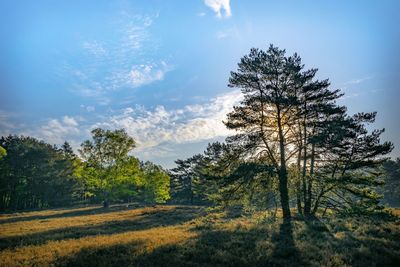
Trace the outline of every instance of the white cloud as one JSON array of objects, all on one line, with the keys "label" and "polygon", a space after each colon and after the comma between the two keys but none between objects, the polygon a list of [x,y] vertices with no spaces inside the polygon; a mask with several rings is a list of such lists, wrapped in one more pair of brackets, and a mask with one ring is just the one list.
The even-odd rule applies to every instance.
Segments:
[{"label": "white cloud", "polygon": [[57,119],[50,119],[46,124],[41,126],[36,132],[29,134],[31,135],[44,140],[52,144],[62,144],[66,140],[70,140],[74,137],[78,137],[81,133],[81,130],[79,129],[79,125],[75,118],[67,116],[64,116],[61,120]]},{"label": "white cloud", "polygon": [[[230,17],[231,15],[231,13],[230,0],[204,0],[205,5],[209,7],[215,12],[217,17],[219,18],[226,17]],[[224,11],[224,13],[221,12]]]},{"label": "white cloud", "polygon": [[80,107],[88,112],[92,112],[95,111],[95,107],[93,106],[86,106],[82,104],[81,106],[80,104]]},{"label": "white cloud", "polygon": [[68,127],[74,127],[78,126],[78,124],[74,118],[68,116],[64,116],[62,121],[63,121],[64,124]]},{"label": "white cloud", "polygon": [[151,83],[155,81],[159,81],[164,79],[165,72],[167,71],[166,64],[162,64],[164,65],[161,67],[156,66],[158,65],[153,65],[149,64],[151,65],[145,65],[133,66],[131,72],[130,70],[128,79],[129,83],[133,87],[138,87]]},{"label": "white cloud", "polygon": [[137,65],[132,65],[129,70],[121,71],[114,72],[111,76],[107,78],[106,82],[109,89],[117,90],[123,87],[128,88],[135,88],[139,87],[158,81],[162,81],[164,78],[166,73],[172,70],[174,68],[167,64],[164,60],[159,63],[149,63]]},{"label": "white cloud", "polygon": [[130,107],[126,108],[123,112],[123,114],[127,115],[125,114],[130,114],[134,112],[134,109]]},{"label": "white cloud", "polygon": [[15,114],[2,110],[0,110],[0,134],[3,135],[7,135],[11,133],[10,131],[17,128],[18,127],[15,122],[12,122],[11,118],[16,116],[15,115]]}]

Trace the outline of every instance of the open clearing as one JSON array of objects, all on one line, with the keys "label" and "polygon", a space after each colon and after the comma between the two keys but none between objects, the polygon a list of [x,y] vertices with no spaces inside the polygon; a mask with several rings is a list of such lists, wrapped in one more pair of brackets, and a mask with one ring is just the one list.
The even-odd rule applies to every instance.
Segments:
[{"label": "open clearing", "polygon": [[138,207],[114,206],[106,210],[98,206],[70,209],[61,209],[0,215],[0,266],[196,266],[300,266],[400,266],[400,225],[399,210],[393,211],[398,215],[382,219],[360,217],[351,219],[334,217],[308,221],[293,219],[291,223],[283,223],[280,218],[276,219],[263,213],[244,216],[227,212],[207,212],[205,208],[192,206],[166,206]]}]

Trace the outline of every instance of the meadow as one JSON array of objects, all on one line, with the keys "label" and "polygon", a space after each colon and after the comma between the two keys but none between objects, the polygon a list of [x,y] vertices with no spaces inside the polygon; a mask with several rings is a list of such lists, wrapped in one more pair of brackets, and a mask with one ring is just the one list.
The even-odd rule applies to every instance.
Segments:
[{"label": "meadow", "polygon": [[283,222],[280,214],[276,217],[266,212],[254,212],[250,214],[243,214],[237,211],[212,210],[197,206],[182,206],[160,205],[155,206],[125,205],[115,205],[107,209],[97,206],[26,212],[0,215],[0,266],[167,266],[395,266],[400,264],[400,210],[392,210],[392,215],[361,217],[344,217],[331,215],[318,219],[304,220],[296,216],[289,222]]}]

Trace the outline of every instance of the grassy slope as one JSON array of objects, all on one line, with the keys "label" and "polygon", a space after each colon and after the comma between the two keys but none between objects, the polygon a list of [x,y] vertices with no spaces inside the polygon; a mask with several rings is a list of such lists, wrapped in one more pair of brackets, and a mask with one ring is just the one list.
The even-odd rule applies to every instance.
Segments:
[{"label": "grassy slope", "polygon": [[274,220],[264,214],[258,214],[248,217],[237,217],[224,213],[206,213],[201,207],[177,206],[165,206],[134,208],[115,206],[107,210],[97,207],[53,210],[5,215],[0,215],[0,266],[34,265],[39,266],[203,266],[284,266],[288,265],[323,266],[400,266],[400,219],[332,218],[310,221],[294,220],[290,223],[283,223],[280,219]]}]

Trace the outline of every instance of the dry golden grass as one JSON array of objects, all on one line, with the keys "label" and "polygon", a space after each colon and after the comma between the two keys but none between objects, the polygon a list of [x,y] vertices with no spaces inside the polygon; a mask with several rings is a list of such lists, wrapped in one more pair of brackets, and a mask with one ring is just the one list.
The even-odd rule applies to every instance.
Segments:
[{"label": "dry golden grass", "polygon": [[[0,218],[0,223],[8,220],[12,220],[16,221],[12,223],[0,224],[0,232],[2,237],[26,235],[27,234],[38,233],[55,229],[85,226],[95,226],[109,222],[128,221],[132,221],[136,220],[145,214],[155,210],[151,207],[139,209],[134,209],[124,210],[123,206],[115,206],[109,210],[112,212],[105,212],[99,205],[87,208],[82,208],[71,210],[61,210],[34,212],[26,213],[13,217],[9,215]],[[156,211],[167,211],[174,208],[171,206],[159,206]],[[31,220],[32,217],[35,220]]]},{"label": "dry golden grass", "polygon": [[[379,218],[354,217],[350,218],[330,217],[319,220],[304,221],[297,218],[288,223],[283,223],[281,219],[262,212],[246,216],[233,212],[205,212],[203,208],[188,206],[164,206],[133,208],[114,206],[108,209],[94,206],[85,208],[53,210],[5,215],[0,215],[0,266],[10,267],[15,266],[266,266],[397,266],[400,261],[400,219],[395,217]],[[394,210],[393,214],[400,214],[399,210]]]},{"label": "dry golden grass", "polygon": [[156,248],[165,245],[171,245],[180,243],[196,235],[183,227],[172,226],[174,227],[158,227],[150,230],[134,231],[111,235],[101,235],[90,237],[86,237],[78,239],[70,239],[59,241],[50,241],[43,245],[35,246],[33,245],[20,247],[16,249],[8,249],[1,252],[0,261],[0,266],[30,266],[51,265],[56,263],[59,259],[78,252],[84,249],[96,249],[120,245],[127,245],[131,243],[140,244],[140,249],[131,252],[134,254],[140,254],[150,252]]},{"label": "dry golden grass", "polygon": [[94,250],[117,245],[140,244],[139,249],[136,249],[134,254],[146,253],[160,246],[179,243],[195,236],[195,232],[189,230],[184,224],[189,220],[202,213],[202,209],[170,206],[146,207],[138,209],[130,209],[123,206],[114,206],[107,210],[97,207],[93,207],[65,210],[58,210],[34,212],[12,215],[1,215],[0,220],[0,244],[3,249],[0,253],[0,266],[47,266],[56,264],[59,260],[82,250],[89,249]]},{"label": "dry golden grass", "polygon": [[400,208],[391,208],[390,211],[392,214],[398,217],[400,217]]}]

